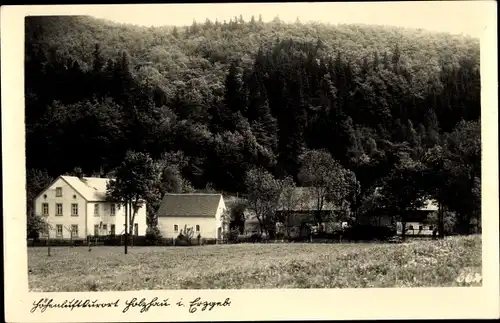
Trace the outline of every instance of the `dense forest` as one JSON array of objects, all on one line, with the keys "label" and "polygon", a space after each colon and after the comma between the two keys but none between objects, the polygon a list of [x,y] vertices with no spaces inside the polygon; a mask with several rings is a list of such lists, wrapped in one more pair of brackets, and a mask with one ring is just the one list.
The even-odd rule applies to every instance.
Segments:
[{"label": "dense forest", "polygon": [[140,27],[116,24],[88,17],[30,17],[26,19],[25,93],[26,101],[26,150],[28,174],[28,190],[35,190],[50,178],[79,169],[87,175],[107,175],[116,168],[129,150],[146,153],[165,167],[165,173],[180,177],[175,190],[209,190],[245,193],[245,174],[257,166],[267,170],[277,178],[291,177],[299,184],[301,157],[309,150],[326,150],[343,167],[352,171],[360,185],[359,200],[367,199],[376,187],[387,185],[398,188],[396,169],[406,177],[409,165],[420,165],[412,169],[426,175],[421,184],[429,196],[436,197],[448,208],[456,212],[463,229],[480,220],[480,175],[481,169],[479,39],[391,27],[356,25],[288,24],[277,19],[264,23],[258,16],[246,21],[240,16],[227,21],[194,22],[186,27]]}]

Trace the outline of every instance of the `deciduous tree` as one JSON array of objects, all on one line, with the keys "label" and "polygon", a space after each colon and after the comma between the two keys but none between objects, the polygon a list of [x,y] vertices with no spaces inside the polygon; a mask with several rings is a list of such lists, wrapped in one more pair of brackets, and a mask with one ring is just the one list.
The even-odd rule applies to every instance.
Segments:
[{"label": "deciduous tree", "polygon": [[128,233],[133,231],[135,217],[139,209],[154,193],[155,185],[159,179],[159,172],[157,166],[147,153],[128,151],[125,156],[124,160],[120,166],[116,169],[115,178],[110,180],[107,185],[107,196],[109,200],[120,204],[125,207],[125,253],[127,253],[128,239]]},{"label": "deciduous tree", "polygon": [[271,226],[275,224],[275,213],[278,206],[278,203],[280,191],[280,184],[278,180],[274,178],[272,174],[262,168],[255,168],[247,172],[245,176],[245,184],[248,196],[248,209],[253,211],[259,224],[261,233],[269,234]]}]

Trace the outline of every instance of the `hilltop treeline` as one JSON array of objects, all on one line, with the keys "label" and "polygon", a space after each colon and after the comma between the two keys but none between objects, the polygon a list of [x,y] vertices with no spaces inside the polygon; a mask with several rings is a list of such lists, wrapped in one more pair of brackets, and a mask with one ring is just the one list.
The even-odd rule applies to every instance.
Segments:
[{"label": "hilltop treeline", "polygon": [[[246,23],[241,16],[226,22],[195,22],[189,27],[145,28],[114,24],[86,17],[31,17],[26,19],[26,88],[27,168],[46,171],[51,177],[70,172],[77,166],[87,174],[106,174],[116,168],[128,149],[146,152],[156,160],[175,166],[184,181],[198,189],[208,187],[231,192],[244,192],[244,173],[256,166],[264,167],[278,177],[289,175],[297,180],[301,155],[309,149],[325,149],[346,168],[354,172],[364,195],[389,176],[402,154],[411,160],[423,162],[449,181],[448,201],[458,198],[471,203],[454,208],[468,214],[478,213],[472,206],[479,197],[473,189],[480,185],[480,154],[464,143],[480,145],[480,98],[479,43],[476,39],[397,28],[351,25],[330,26],[319,24],[285,24],[277,19],[266,24],[256,17]],[[437,172],[427,160],[437,151],[446,171]],[[476,164],[468,169],[463,160]]]}]

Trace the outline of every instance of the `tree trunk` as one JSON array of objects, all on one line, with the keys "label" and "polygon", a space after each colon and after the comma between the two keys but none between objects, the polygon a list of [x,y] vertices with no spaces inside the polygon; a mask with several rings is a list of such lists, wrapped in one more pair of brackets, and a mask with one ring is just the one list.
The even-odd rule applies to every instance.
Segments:
[{"label": "tree trunk", "polygon": [[126,255],[128,252],[128,209],[129,207],[128,200],[125,205],[125,231],[124,252]]},{"label": "tree trunk", "polygon": [[285,216],[285,220],[284,218],[286,236],[289,238],[290,236],[290,216],[291,216],[288,212]]},{"label": "tree trunk", "polygon": [[444,239],[445,234],[444,229],[444,213],[443,206],[441,200],[439,200],[438,203],[438,231],[439,237],[440,239]]},{"label": "tree trunk", "polygon": [[[134,229],[134,225],[136,213],[136,207],[131,204],[130,209],[130,214],[129,212],[130,217],[129,226],[130,227],[129,231],[132,237],[131,245],[133,246],[135,235]],[[136,204],[135,202],[134,204]]]},{"label": "tree trunk", "polygon": [[50,239],[50,234],[48,234],[47,238],[48,254],[49,258],[51,256],[51,252]]},{"label": "tree trunk", "polygon": [[405,241],[406,237],[406,221],[401,220],[403,221],[401,221],[402,229],[402,240]]}]

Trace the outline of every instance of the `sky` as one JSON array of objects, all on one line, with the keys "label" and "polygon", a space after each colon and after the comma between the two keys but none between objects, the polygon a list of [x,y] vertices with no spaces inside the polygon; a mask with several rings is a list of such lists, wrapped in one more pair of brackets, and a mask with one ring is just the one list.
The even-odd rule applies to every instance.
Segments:
[{"label": "sky", "polygon": [[336,24],[341,23],[355,23],[398,26],[469,35],[479,38],[485,27],[485,15],[491,14],[491,7],[485,8],[484,4],[491,5],[490,1],[415,1],[413,2],[382,2],[320,3],[230,3],[208,4],[161,4],[139,5],[95,6],[85,7],[85,13],[97,17],[121,23],[129,23],[142,26],[181,25],[189,25],[194,21],[203,22],[208,18],[214,22],[216,18],[221,22],[242,14],[247,22],[253,14],[256,18],[261,14],[264,21],[269,21],[277,16],[285,22],[294,22],[298,18],[303,22],[313,21]]}]

